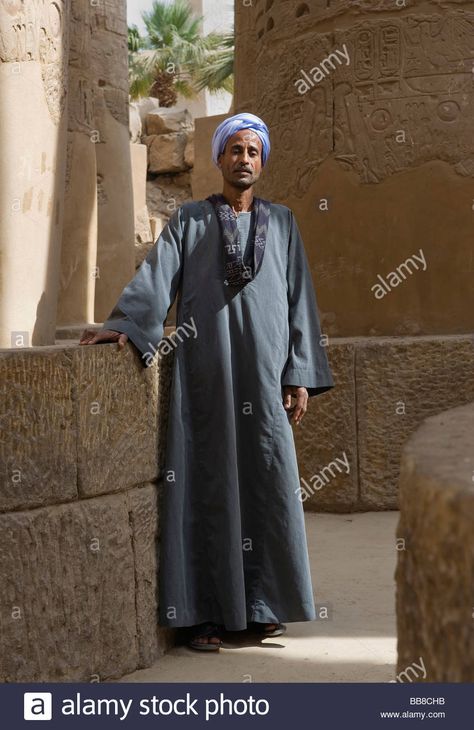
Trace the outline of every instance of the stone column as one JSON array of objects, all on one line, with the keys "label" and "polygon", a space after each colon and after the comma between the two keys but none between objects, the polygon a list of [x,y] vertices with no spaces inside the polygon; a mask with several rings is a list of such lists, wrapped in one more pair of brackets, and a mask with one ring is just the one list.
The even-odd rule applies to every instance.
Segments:
[{"label": "stone column", "polygon": [[74,37],[70,59],[71,72],[66,212],[61,265],[61,288],[59,304],[59,321],[64,327],[104,321],[124,287],[134,274],[134,224],[131,162],[129,140],[126,0],[74,0],[72,18]]},{"label": "stone column", "polygon": [[18,0],[0,0],[0,302],[0,347],[25,347],[54,343],[55,333],[61,237],[64,209],[64,192],[66,136],[66,110],[69,4],[62,0],[26,2]]},{"label": "stone column", "polygon": [[405,443],[401,460],[400,487],[400,519],[397,531],[397,593],[396,597],[398,640],[397,682],[474,682],[473,598],[474,594],[474,541],[472,528],[474,517],[474,456],[472,442],[474,427],[474,402],[427,418]]},{"label": "stone column", "polygon": [[60,288],[58,303],[58,326],[94,323],[94,307],[97,257],[97,184],[96,151],[97,133],[94,120],[94,110],[95,84],[91,68],[91,24],[95,9],[88,0],[72,0],[71,37],[69,59],[69,100],[66,185],[65,190],[65,216],[62,240]]},{"label": "stone column", "polygon": [[128,106],[129,99],[126,0],[105,0],[95,8],[91,41],[91,66],[95,87],[95,123],[98,134],[96,148],[98,199],[97,275],[95,293],[95,320],[102,323],[109,314],[124,287],[135,273],[134,258],[134,218]]},{"label": "stone column", "polygon": [[332,336],[450,334],[472,332],[474,306],[472,229],[473,225],[474,127],[474,15],[471,2],[442,0],[316,0],[306,2],[262,0],[236,3],[236,112],[247,110],[262,116],[271,131],[272,151],[257,191],[264,197],[287,205],[295,212],[314,274],[324,332]]}]

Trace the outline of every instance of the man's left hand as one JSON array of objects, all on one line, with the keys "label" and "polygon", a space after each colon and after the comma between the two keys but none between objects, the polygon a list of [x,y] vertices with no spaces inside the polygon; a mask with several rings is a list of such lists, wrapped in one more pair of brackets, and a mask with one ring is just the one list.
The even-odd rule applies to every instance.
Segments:
[{"label": "man's left hand", "polygon": [[[307,410],[308,398],[308,393],[306,387],[290,386],[283,386],[283,404],[285,409],[291,417],[291,421],[297,425],[300,424]],[[296,398],[296,404],[292,407],[292,398]]]}]

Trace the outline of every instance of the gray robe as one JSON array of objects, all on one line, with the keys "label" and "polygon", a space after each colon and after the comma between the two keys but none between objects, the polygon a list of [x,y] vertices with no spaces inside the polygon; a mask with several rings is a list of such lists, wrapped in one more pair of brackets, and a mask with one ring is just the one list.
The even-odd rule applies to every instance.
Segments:
[{"label": "gray robe", "polygon": [[[222,242],[218,221],[210,201],[199,201],[183,204],[171,218],[131,282],[125,287],[104,328],[127,333],[148,366],[155,352],[159,358],[167,348],[175,350],[171,395],[164,480],[159,586],[159,624],[177,627],[213,621],[231,630],[245,630],[248,621],[269,622],[307,621],[316,619],[306,541],[303,510],[292,428],[282,402],[282,385],[306,386],[311,397],[335,387],[325,349],[320,343],[320,326],[317,305],[303,244],[293,213],[287,206],[271,204],[268,236],[262,264],[256,278],[240,290],[224,285]],[[177,294],[177,336],[162,341],[164,321]],[[238,216],[238,224],[245,241],[252,215]]]}]

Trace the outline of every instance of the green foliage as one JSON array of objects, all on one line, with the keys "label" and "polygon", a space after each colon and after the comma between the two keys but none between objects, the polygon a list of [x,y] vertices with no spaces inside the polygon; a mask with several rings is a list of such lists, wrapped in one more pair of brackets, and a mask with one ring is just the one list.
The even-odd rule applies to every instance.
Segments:
[{"label": "green foliage", "polygon": [[234,35],[213,33],[203,37],[200,32],[202,17],[195,15],[187,0],[175,0],[170,4],[155,0],[150,12],[143,12],[142,17],[147,33],[143,39],[135,25],[128,29],[130,95],[132,99],[150,95],[156,96],[160,101],[160,106],[173,106],[179,93],[188,98],[193,98],[200,90],[207,89],[214,93],[220,90],[233,91],[233,71]]}]

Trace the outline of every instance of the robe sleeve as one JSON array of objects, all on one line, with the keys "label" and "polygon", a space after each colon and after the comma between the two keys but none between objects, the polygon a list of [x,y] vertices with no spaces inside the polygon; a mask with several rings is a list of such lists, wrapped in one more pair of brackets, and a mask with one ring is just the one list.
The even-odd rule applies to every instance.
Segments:
[{"label": "robe sleeve", "polygon": [[288,252],[287,281],[289,316],[289,352],[282,378],[282,385],[303,386],[307,388],[309,396],[319,395],[335,386],[325,348],[321,343],[321,329],[315,292],[303,242],[293,213],[290,210],[290,231]]},{"label": "robe sleeve", "polygon": [[142,363],[147,367],[151,364],[163,334],[167,314],[175,299],[180,284],[183,258],[182,252],[183,232],[183,224],[180,207],[173,214],[139,268],[134,277],[124,288],[115,306],[104,323],[103,328],[125,333],[140,352],[142,356]]}]

